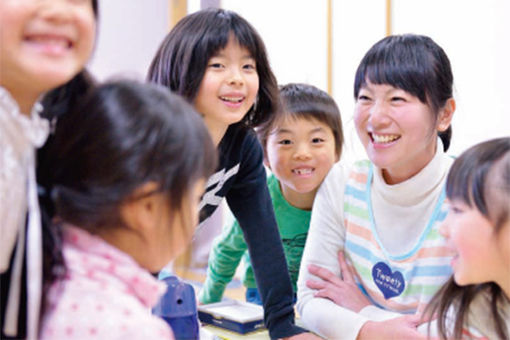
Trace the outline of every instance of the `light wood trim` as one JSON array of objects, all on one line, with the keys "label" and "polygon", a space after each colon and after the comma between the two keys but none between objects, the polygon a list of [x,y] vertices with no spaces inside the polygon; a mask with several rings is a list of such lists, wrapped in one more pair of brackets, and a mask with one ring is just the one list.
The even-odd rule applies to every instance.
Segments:
[{"label": "light wood trim", "polygon": [[332,28],[333,24],[332,15],[332,0],[328,0],[327,5],[327,91],[329,95],[333,96],[333,30]]},{"label": "light wood trim", "polygon": [[392,35],[392,1],[390,0],[386,0],[386,36]]},{"label": "light wood trim", "polygon": [[169,0],[168,4],[169,14],[169,29],[172,29],[178,21],[184,17],[187,13],[187,9],[188,1],[186,0]]}]

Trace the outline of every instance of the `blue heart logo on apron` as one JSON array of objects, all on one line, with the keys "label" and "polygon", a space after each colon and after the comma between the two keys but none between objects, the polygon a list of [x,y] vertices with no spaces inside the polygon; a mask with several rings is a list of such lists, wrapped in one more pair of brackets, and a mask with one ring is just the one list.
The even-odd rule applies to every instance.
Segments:
[{"label": "blue heart logo on apron", "polygon": [[383,294],[386,300],[399,295],[404,291],[405,287],[405,281],[402,273],[398,271],[392,272],[391,268],[387,264],[383,262],[378,262],[373,266],[372,271],[372,275],[374,282]]}]

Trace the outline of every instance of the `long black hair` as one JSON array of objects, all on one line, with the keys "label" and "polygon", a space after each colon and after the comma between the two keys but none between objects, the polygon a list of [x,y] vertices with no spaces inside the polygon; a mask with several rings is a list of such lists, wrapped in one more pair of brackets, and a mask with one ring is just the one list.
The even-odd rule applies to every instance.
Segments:
[{"label": "long black hair", "polygon": [[246,48],[255,60],[257,72],[259,79],[259,90],[256,102],[241,121],[248,126],[256,126],[267,120],[272,113],[276,111],[278,103],[278,91],[276,79],[272,71],[268,60],[264,43],[259,35],[249,22],[235,12],[214,8],[209,8],[188,15],[179,21],[162,42],[149,68],[147,80],[166,86],[172,91],[182,96],[192,103],[197,94],[209,60],[227,45],[230,35],[234,36],[241,46]]},{"label": "long black hair", "polygon": [[62,238],[58,227],[52,224],[52,218],[58,215],[59,219],[84,228],[93,229],[113,224],[122,225],[118,206],[141,184],[151,181],[159,184],[158,191],[168,193],[172,207],[180,207],[182,199],[194,181],[211,174],[216,165],[216,152],[202,119],[186,101],[163,87],[155,85],[119,81],[98,86],[89,87],[86,93],[79,96],[80,100],[58,119],[51,142],[46,145],[39,171],[46,176],[41,178],[40,195],[44,226],[44,278],[42,311],[47,307],[47,293],[53,282],[63,277],[66,271],[62,251]]},{"label": "long black hair", "polygon": [[[444,107],[449,98],[453,98],[453,75],[449,59],[443,49],[429,37],[421,35],[410,34],[387,36],[370,48],[361,61],[356,72],[354,87],[354,96],[356,100],[360,90],[369,81],[374,84],[387,84],[405,91],[417,97],[421,102],[430,106],[436,115],[436,120],[440,109]],[[438,133],[443,143],[444,151],[448,150],[452,133],[451,124],[447,130]]]},{"label": "long black hair", "polygon": [[208,177],[212,172],[216,163],[214,147],[202,119],[186,101],[161,86],[125,81],[118,81],[101,85],[95,88],[71,114],[65,115],[60,119],[50,151],[52,167],[52,196],[59,219],[77,226],[90,229],[106,226],[123,224],[118,207],[144,183],[153,182],[158,184],[158,192],[167,193],[173,209],[181,207],[182,199],[197,180]]},{"label": "long black hair", "polygon": [[[459,200],[471,207],[475,208],[494,225],[494,233],[498,233],[510,218],[510,136],[491,140],[475,145],[463,153],[453,164],[448,175],[446,187],[447,198],[455,200]],[[442,339],[451,338],[460,339],[462,335],[462,330],[469,322],[468,315],[471,304],[478,295],[485,294],[489,296],[491,318],[493,322],[493,326],[500,339],[508,339],[508,335],[504,325],[506,321],[499,310],[498,303],[510,298],[505,296],[502,290],[496,283],[492,282],[462,286],[457,285],[452,276],[434,296],[428,306],[425,314],[431,316],[437,314],[439,333]],[[455,319],[453,331],[447,327],[448,312],[452,307],[455,308]]]}]

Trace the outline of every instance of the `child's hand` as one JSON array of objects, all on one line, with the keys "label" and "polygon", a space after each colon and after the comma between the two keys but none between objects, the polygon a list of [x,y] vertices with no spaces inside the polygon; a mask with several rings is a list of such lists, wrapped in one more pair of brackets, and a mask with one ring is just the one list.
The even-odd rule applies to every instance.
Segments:
[{"label": "child's hand", "polygon": [[353,275],[344,258],[343,251],[338,252],[338,259],[343,279],[326,269],[315,265],[310,265],[308,268],[310,273],[317,276],[324,281],[308,280],[307,283],[307,287],[318,290],[317,291],[314,296],[319,297],[326,298],[345,308],[347,308],[355,312],[358,312],[365,307],[371,305],[371,304],[367,297],[361,292],[356,283]]}]

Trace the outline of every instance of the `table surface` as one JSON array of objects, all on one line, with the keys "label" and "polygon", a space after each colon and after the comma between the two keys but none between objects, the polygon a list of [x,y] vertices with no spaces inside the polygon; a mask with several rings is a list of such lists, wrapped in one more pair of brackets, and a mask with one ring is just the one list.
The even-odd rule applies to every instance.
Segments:
[{"label": "table surface", "polygon": [[245,334],[241,334],[236,332],[229,331],[221,328],[210,325],[202,325],[200,332],[200,339],[203,340],[221,339],[236,340],[266,340],[270,339],[267,329],[263,329],[253,332]]},{"label": "table surface", "polygon": [[[270,339],[269,334],[267,329],[261,329],[257,331],[245,334],[242,334],[211,325],[202,325],[200,329],[200,340],[218,340],[222,339],[233,340],[266,340]],[[181,267],[174,267],[174,273],[180,278],[193,285],[197,296],[200,288],[205,279],[206,275],[205,269],[200,270]],[[245,295],[246,289],[239,280],[235,278],[227,287],[224,294],[224,298],[245,301]],[[301,320],[296,317],[296,325],[303,327]]]}]

